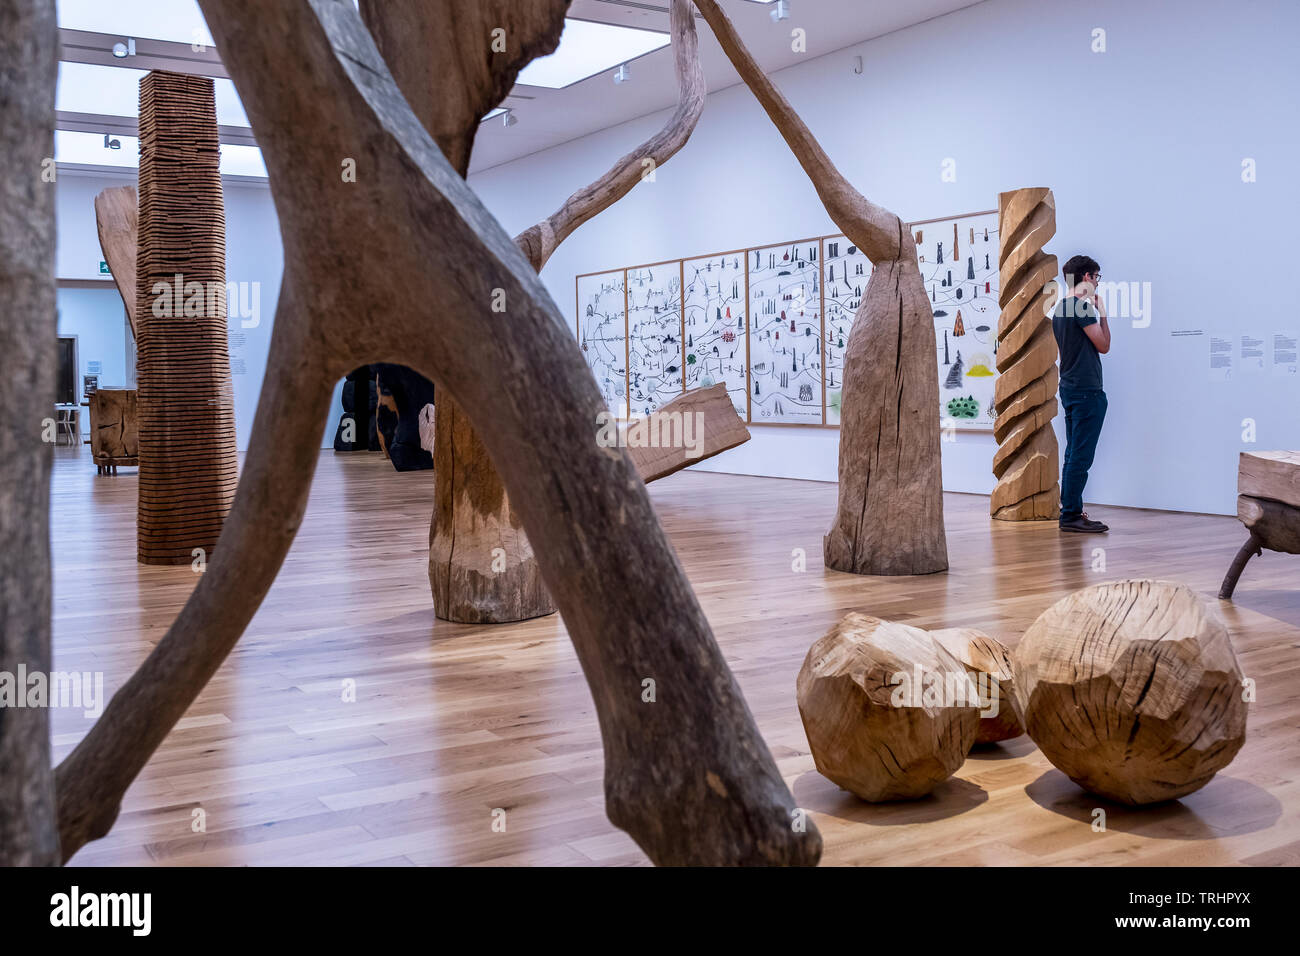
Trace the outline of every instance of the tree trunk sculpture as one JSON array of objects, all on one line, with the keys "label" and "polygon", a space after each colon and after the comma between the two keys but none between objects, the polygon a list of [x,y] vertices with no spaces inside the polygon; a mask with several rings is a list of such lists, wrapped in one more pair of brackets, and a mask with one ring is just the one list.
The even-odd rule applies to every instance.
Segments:
[{"label": "tree trunk sculpture", "polygon": [[[0,164],[6,172],[0,179],[0,298],[4,311],[0,326],[0,378],[6,412],[0,424],[0,643],[0,673],[15,680],[14,693],[27,695],[28,681],[17,684],[17,675],[50,674],[51,582],[49,524],[49,480],[54,432],[56,312],[54,277],[55,261],[54,104],[58,44],[54,0],[0,0]],[[59,847],[55,825],[48,708],[43,701],[25,700],[26,707],[0,703],[0,866],[57,864]]]},{"label": "tree trunk sculpture", "polygon": [[135,314],[136,309],[137,285],[136,272],[138,248],[138,196],[134,186],[104,188],[95,198],[94,203],[99,241],[111,274],[123,300],[129,325],[133,338],[137,334]]},{"label": "tree trunk sculpture", "polygon": [[213,81],[209,78],[152,70],[140,82],[140,147],[137,291],[137,358],[139,457],[138,558],[144,564],[188,564],[211,557],[234,496],[238,469],[227,331],[225,271],[225,226]]},{"label": "tree trunk sculpture", "polygon": [[990,501],[991,517],[1004,520],[1043,520],[1059,518],[1059,467],[1057,439],[1051,423],[1057,412],[1057,348],[1050,320],[1045,313],[1043,293],[1052,287],[1057,268],[1057,257],[1043,252],[1043,246],[1055,234],[1055,205],[1050,189],[1030,188],[999,194],[1000,253],[999,258],[1001,315],[999,320],[997,362],[1000,376],[995,385],[995,437],[1000,445],[993,459],[993,471],[998,480]]},{"label": "tree trunk sculpture", "polygon": [[948,566],[943,517],[939,421],[934,408],[939,390],[932,311],[921,279],[913,235],[897,215],[867,200],[842,176],[795,111],[753,59],[716,0],[694,0],[733,64],[781,133],[812,182],[831,219],[872,262],[874,268],[847,343],[844,360],[837,514],[823,544],[826,567],[859,574],[919,574],[945,570]]},{"label": "tree trunk sculpture", "polygon": [[[626,454],[596,443],[602,397],[566,323],[528,262],[436,146],[399,91],[350,0],[200,0],[202,8],[263,150],[280,220],[286,262],[264,385],[238,494],[217,552],[173,626],[57,772],[59,828],[65,857],[112,826],[124,790],[235,644],[268,589],[302,519],[334,381],[363,362],[400,359],[435,380],[440,394],[468,410],[502,472],[530,537],[545,544],[536,557],[559,606],[591,688],[604,743],[606,811],[658,864],[816,863],[821,838],[796,810]],[[530,5],[525,38],[558,29],[564,4]],[[354,158],[356,182],[341,181],[339,163]],[[656,703],[643,701],[647,680],[655,681]],[[508,315],[491,311],[503,295]]]}]

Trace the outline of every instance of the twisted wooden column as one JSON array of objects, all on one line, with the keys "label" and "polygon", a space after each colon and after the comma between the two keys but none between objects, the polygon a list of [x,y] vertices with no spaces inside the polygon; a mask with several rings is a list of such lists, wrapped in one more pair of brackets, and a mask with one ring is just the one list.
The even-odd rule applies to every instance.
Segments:
[{"label": "twisted wooden column", "polygon": [[993,471],[998,480],[990,504],[992,517],[1004,520],[1043,520],[1059,518],[1059,473],[1058,444],[1051,422],[1057,411],[1057,347],[1052,328],[1047,297],[1057,271],[1057,259],[1042,249],[1055,232],[1055,204],[1050,188],[1026,188],[999,194],[1000,251],[999,256],[1001,313],[998,334],[997,368],[1000,374],[995,386],[995,437],[1000,445],[993,459]]},{"label": "twisted wooden column", "polygon": [[153,70],[141,80],[137,296],[137,365],[139,436],[138,559],[145,564],[183,564],[195,561],[195,548],[210,558],[233,500],[237,478],[235,431],[227,336],[225,270],[225,226],[213,84],[212,79]]}]

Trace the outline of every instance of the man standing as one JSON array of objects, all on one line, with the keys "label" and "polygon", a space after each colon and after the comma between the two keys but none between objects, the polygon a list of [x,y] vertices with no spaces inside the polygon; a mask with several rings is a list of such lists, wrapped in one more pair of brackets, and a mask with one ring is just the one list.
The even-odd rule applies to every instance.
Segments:
[{"label": "man standing", "polygon": [[1066,422],[1066,449],[1062,473],[1060,529],[1068,532],[1099,533],[1108,531],[1108,525],[1089,519],[1083,508],[1083,493],[1107,409],[1107,399],[1102,387],[1101,355],[1109,352],[1111,336],[1105,309],[1097,290],[1100,273],[1097,261],[1085,255],[1076,255],[1067,261],[1063,269],[1068,295],[1058,305],[1053,315],[1053,329],[1060,355],[1060,395]]}]

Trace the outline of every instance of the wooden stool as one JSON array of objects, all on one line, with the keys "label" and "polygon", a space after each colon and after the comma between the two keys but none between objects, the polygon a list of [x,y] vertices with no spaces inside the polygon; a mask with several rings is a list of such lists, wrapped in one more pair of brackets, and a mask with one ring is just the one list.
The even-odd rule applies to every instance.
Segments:
[{"label": "wooden stool", "polygon": [[1224,578],[1219,595],[1219,599],[1230,599],[1243,569],[1252,556],[1261,554],[1264,548],[1285,553],[1300,554],[1300,451],[1270,451],[1240,454],[1238,490],[1238,516],[1249,532],[1248,539],[1235,556]]}]

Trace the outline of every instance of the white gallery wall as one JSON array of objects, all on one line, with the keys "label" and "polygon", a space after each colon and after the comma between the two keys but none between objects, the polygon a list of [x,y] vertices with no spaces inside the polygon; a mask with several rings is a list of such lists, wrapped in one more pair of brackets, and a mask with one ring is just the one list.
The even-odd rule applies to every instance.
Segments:
[{"label": "white gallery wall", "polygon": [[[1151,284],[1145,328],[1116,318],[1113,350],[1103,361],[1110,406],[1087,496],[1090,502],[1218,513],[1234,513],[1236,458],[1241,449],[1300,448],[1300,380],[1294,375],[1209,368],[1211,337],[1259,336],[1300,328],[1300,317],[1290,302],[1300,197],[1300,61],[1290,48],[1300,28],[1300,5],[1292,0],[1141,0],[990,0],[854,47],[819,56],[836,38],[809,35],[807,61],[773,77],[846,176],[866,195],[912,221],[996,208],[1000,190],[1048,185],[1056,194],[1058,233],[1047,249],[1061,260],[1085,251],[1101,261],[1104,281]],[[574,275],[837,232],[798,165],[746,88],[737,86],[710,95],[700,127],[681,153],[617,205],[581,228],[558,249],[542,276],[565,319],[574,319]],[[260,284],[260,324],[230,320],[238,445],[246,448],[263,375],[283,262],[277,221],[266,185],[226,180],[228,280]],[[470,182],[512,236],[542,218],[664,124],[667,110],[475,175]],[[839,437],[838,430],[754,425],[752,441],[698,467],[742,473],[834,481]],[[102,187],[135,181],[130,170],[100,175],[61,170],[58,183],[58,277],[99,278],[93,197]],[[993,435],[959,432],[943,446],[944,486],[948,491],[990,492]],[[322,445],[330,446],[341,407],[337,388]],[[788,32],[799,23],[797,0],[791,20],[763,27]],[[1095,28],[1105,30],[1105,53],[1093,52]],[[1256,182],[1242,182],[1244,160],[1253,160]],[[1242,442],[1246,419],[1254,421],[1254,444]],[[702,43],[714,42],[699,20]],[[946,160],[956,177],[942,180]]]},{"label": "white gallery wall", "polygon": [[[1149,326],[1113,321],[1113,350],[1103,361],[1110,409],[1086,495],[1090,502],[1219,513],[1234,513],[1236,458],[1241,449],[1300,448],[1300,378],[1234,368],[1225,381],[1211,378],[1210,339],[1300,329],[1300,316],[1289,301],[1300,194],[1300,61],[1290,48],[1300,27],[1300,4],[1285,0],[1261,2],[1095,0],[989,0],[975,6],[815,59],[836,38],[808,36],[809,61],[773,77],[841,170],[866,196],[912,221],[996,208],[1000,190],[1048,185],[1056,196],[1058,233],[1048,247],[1062,262],[1079,251],[1099,259],[1105,281],[1150,283]],[[700,126],[686,148],[623,201],[582,227],[559,248],[542,275],[564,316],[574,317],[574,275],[836,232],[802,171],[748,90],[739,85],[710,96]],[[472,184],[512,235],[553,212],[566,197],[663,125],[667,111],[472,176]],[[835,480],[839,431],[755,425],[752,441],[698,468],[824,480]],[[958,432],[943,448],[946,490],[984,493],[992,490],[993,435]],[[1255,422],[1255,444],[1242,443],[1244,419]],[[768,28],[789,32],[799,21],[797,0],[790,20]],[[1242,182],[1245,159],[1254,159],[1257,182]],[[1094,54],[1094,28],[1104,29],[1106,51]],[[865,61],[862,75],[852,71],[857,54]],[[956,180],[940,178],[948,159]]]}]

